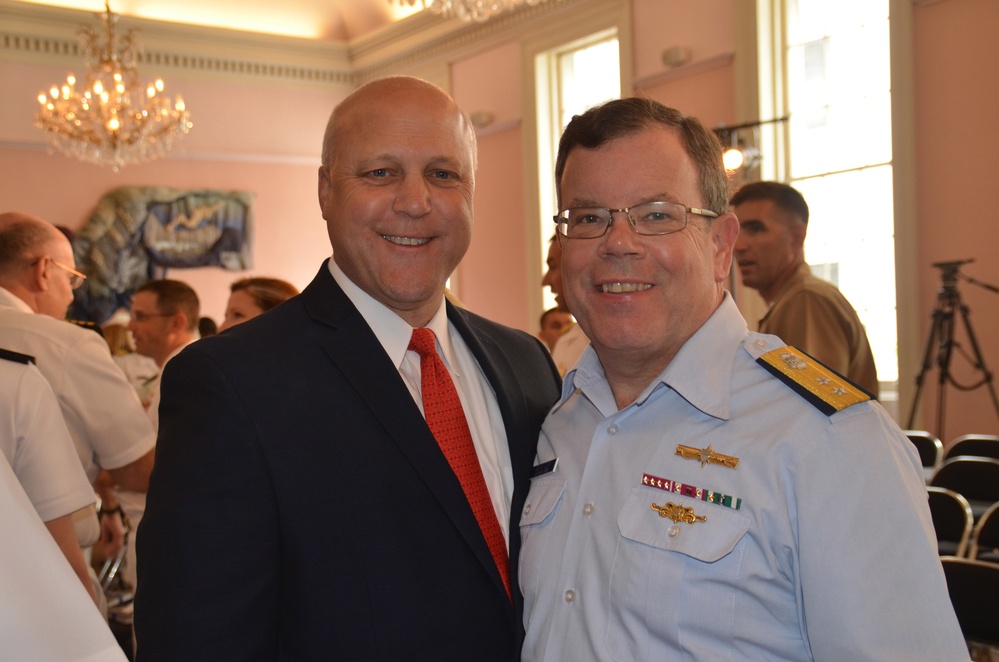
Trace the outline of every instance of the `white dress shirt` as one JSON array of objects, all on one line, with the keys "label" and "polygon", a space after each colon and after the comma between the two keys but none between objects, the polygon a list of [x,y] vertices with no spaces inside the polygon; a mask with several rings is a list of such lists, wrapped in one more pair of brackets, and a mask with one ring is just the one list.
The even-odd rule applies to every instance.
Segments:
[{"label": "white dress shirt", "polygon": [[[509,523],[513,486],[512,464],[503,420],[494,391],[459,333],[447,319],[445,302],[442,296],[439,308],[427,326],[437,337],[439,355],[452,377],[468,422],[473,442],[499,523],[505,537],[509,541]],[[400,373],[421,412],[423,408],[421,389],[420,356],[408,349],[414,328],[394,312],[359,288],[343,272],[331,258],[328,263],[332,276],[361,314]]]}]

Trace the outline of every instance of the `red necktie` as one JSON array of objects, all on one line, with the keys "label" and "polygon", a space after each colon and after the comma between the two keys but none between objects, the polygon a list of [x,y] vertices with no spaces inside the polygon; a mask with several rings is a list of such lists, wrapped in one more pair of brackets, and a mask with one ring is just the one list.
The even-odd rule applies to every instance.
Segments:
[{"label": "red necktie", "polygon": [[507,547],[484,478],[458,394],[447,370],[437,353],[435,333],[425,327],[415,329],[408,349],[419,354],[421,367],[421,387],[426,421],[439,446],[460,483],[486,541],[509,597],[510,590]]}]

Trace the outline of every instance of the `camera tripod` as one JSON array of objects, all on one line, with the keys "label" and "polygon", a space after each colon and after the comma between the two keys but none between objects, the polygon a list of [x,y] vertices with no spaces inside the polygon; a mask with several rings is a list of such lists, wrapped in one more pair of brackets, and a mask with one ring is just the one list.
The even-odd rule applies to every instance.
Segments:
[{"label": "camera tripod", "polygon": [[[971,391],[985,384],[990,394],[994,409],[999,417],[999,402],[993,382],[993,375],[987,368],[969,319],[969,308],[962,301],[957,288],[958,277],[999,294],[999,288],[963,275],[959,273],[960,266],[974,261],[970,259],[950,262],[933,263],[934,267],[941,269],[942,282],[935,307],[932,313],[932,325],[926,346],[921,368],[916,378],[916,390],[907,426],[908,430],[913,428],[924,379],[935,363],[939,369],[937,401],[937,438],[943,439],[946,401],[946,388],[949,384],[962,391]],[[963,385],[956,382],[950,373],[950,363],[955,349],[961,353],[983,377],[972,385]],[[963,323],[973,354],[969,356],[955,339],[955,333],[958,313]]]}]

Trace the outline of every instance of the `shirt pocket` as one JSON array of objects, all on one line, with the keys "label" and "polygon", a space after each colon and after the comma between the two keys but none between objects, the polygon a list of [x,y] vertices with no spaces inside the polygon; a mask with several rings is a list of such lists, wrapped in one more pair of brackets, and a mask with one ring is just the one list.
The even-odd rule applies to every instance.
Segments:
[{"label": "shirt pocket", "polygon": [[[712,623],[711,630],[729,639],[734,631],[734,595],[739,582],[746,537],[752,519],[738,511],[674,493],[640,486],[633,488],[618,516],[619,541],[610,579],[610,601],[618,615],[609,619],[607,638],[608,649],[616,660],[636,660],[684,647],[684,638],[703,623]],[[663,516],[652,506],[665,507],[667,503],[691,509],[694,515],[706,517],[705,521],[677,522]],[[634,637],[636,632],[646,633],[640,638]]]},{"label": "shirt pocket", "polygon": [[521,586],[525,596],[536,595],[540,569],[544,566],[555,523],[555,516],[562,501],[566,486],[565,478],[549,477],[532,479],[531,488],[521,514],[520,524],[521,544],[519,569]]}]

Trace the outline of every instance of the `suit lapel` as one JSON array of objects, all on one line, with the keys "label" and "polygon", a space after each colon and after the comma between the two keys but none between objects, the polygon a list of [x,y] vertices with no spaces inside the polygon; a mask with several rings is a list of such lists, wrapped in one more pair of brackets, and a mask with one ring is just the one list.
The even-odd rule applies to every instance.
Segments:
[{"label": "suit lapel", "polygon": [[402,378],[368,325],[341,288],[337,285],[324,264],[318,275],[302,294],[307,310],[314,320],[331,328],[329,334],[323,334],[320,344],[343,377],[366,403],[388,435],[404,454],[430,490],[494,581],[499,595],[506,601],[506,592],[487,545],[458,480],[436,442]]},{"label": "suit lapel", "polygon": [[479,364],[495,392],[503,420],[511,455],[515,483],[527,476],[527,471],[520,471],[520,467],[530,467],[534,459],[534,447],[518,442],[529,436],[527,426],[529,415],[526,401],[515,370],[504,352],[486,330],[475,324],[473,319],[463,311],[447,303],[448,317],[459,331],[466,344]]}]

